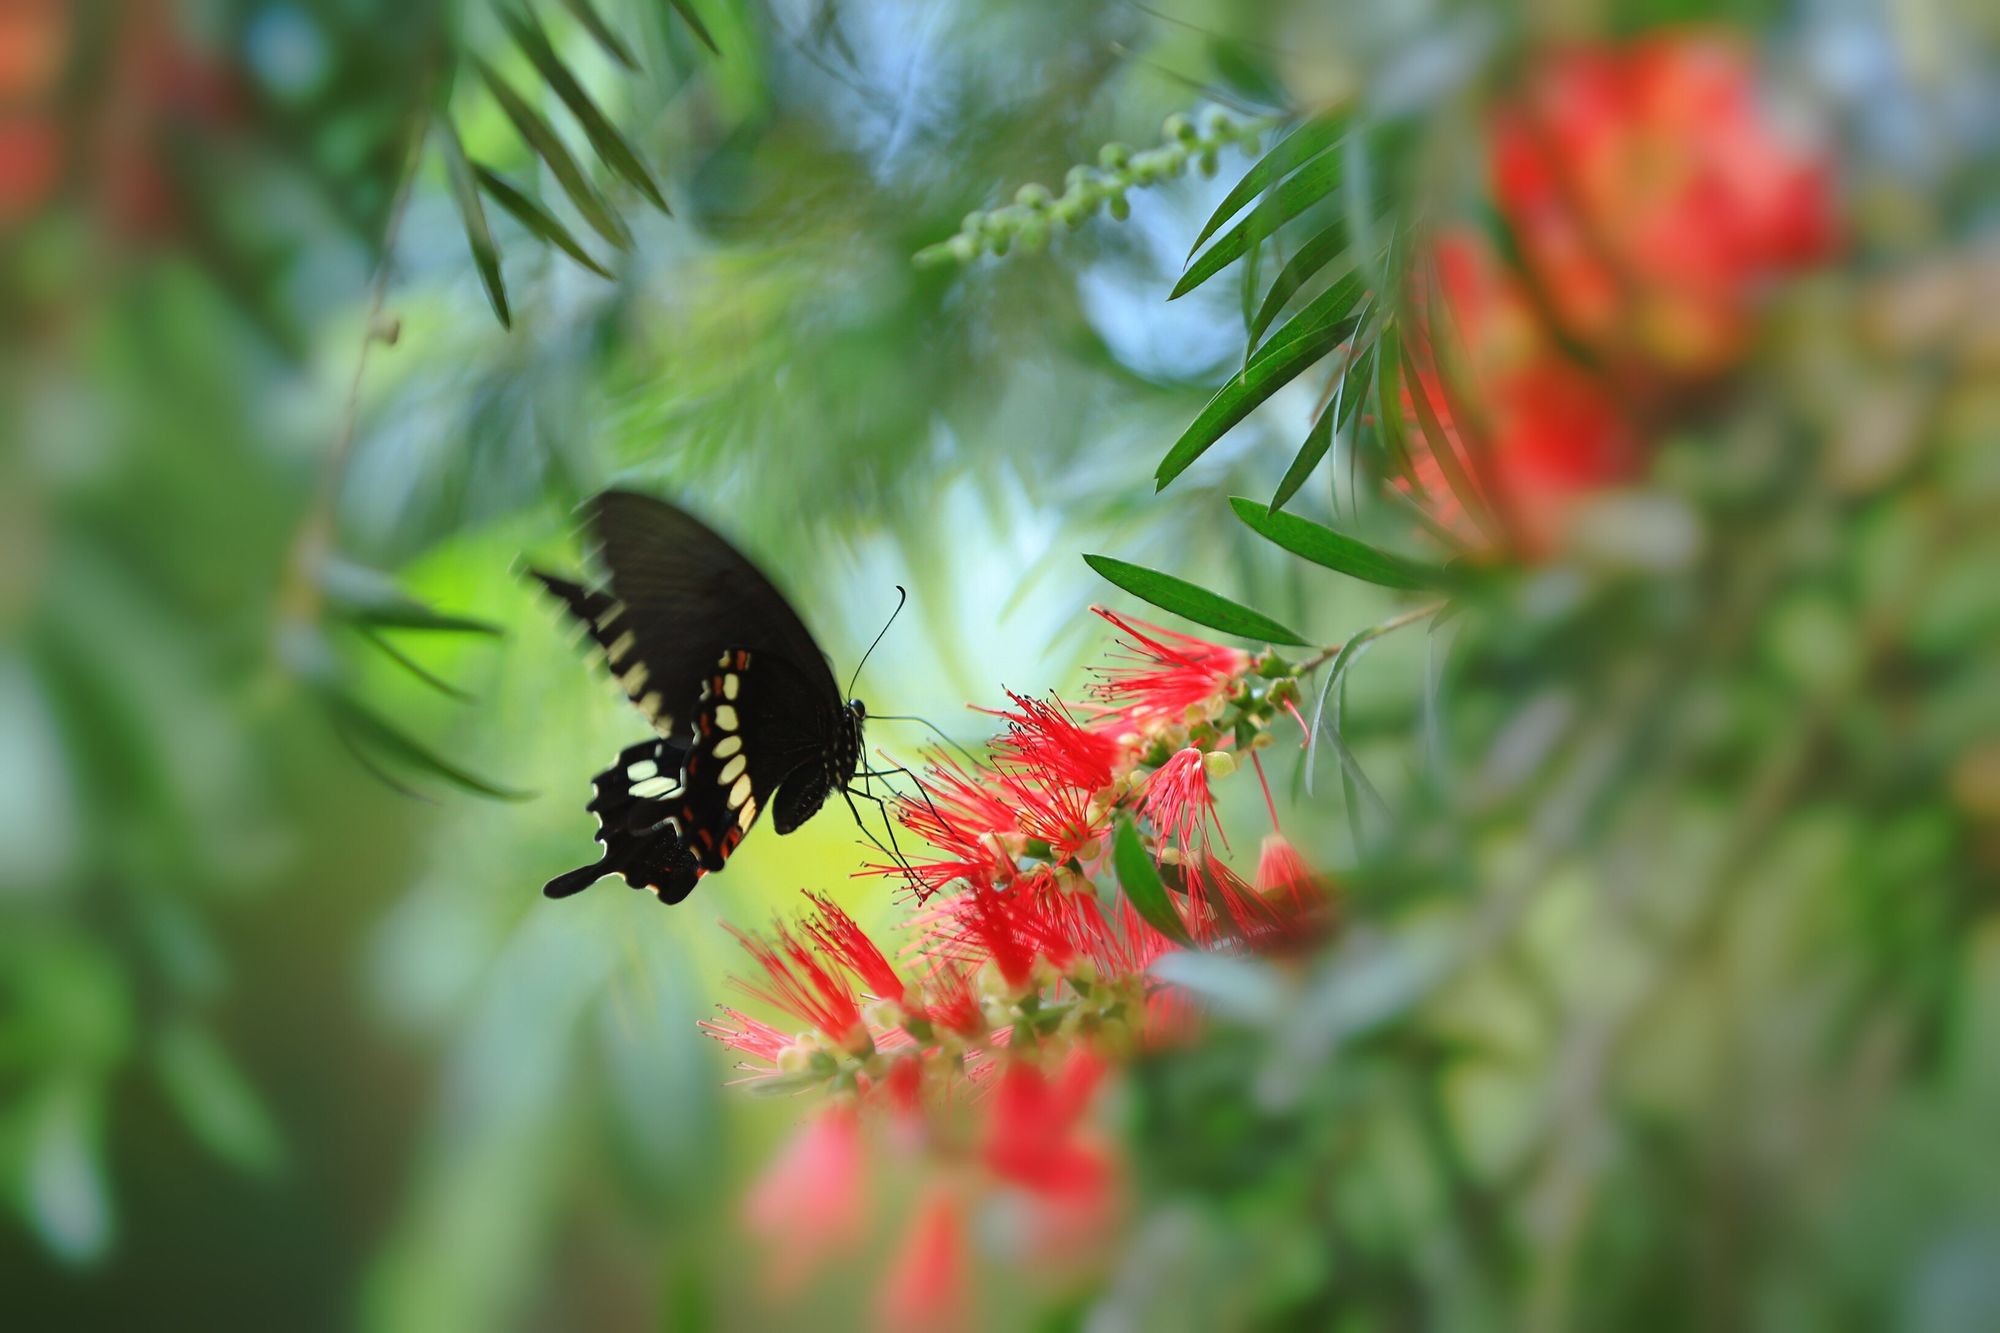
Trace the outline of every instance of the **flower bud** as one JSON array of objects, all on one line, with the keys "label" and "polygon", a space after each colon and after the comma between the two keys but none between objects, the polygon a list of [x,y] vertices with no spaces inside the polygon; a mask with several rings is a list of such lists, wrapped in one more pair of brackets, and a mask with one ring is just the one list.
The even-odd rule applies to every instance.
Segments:
[{"label": "flower bud", "polygon": [[952,237],[947,246],[948,252],[953,259],[961,263],[968,263],[977,258],[979,253],[979,244],[973,236],[961,233]]},{"label": "flower bud", "polygon": [[1182,113],[1174,113],[1166,118],[1162,127],[1162,139],[1169,141],[1192,141],[1199,136],[1194,123],[1188,116]]},{"label": "flower bud", "polygon": [[1116,171],[1123,169],[1131,159],[1131,151],[1128,146],[1117,142],[1104,144],[1100,149],[1098,157],[1100,165],[1107,170]]},{"label": "flower bud", "polygon": [[1108,208],[1110,213],[1114,220],[1123,221],[1130,217],[1130,206],[1121,188],[1110,196]]},{"label": "flower bud", "polygon": [[1211,782],[1232,776],[1236,772],[1237,762],[1234,755],[1228,751],[1212,750],[1203,754],[1202,762],[1205,775]]},{"label": "flower bud", "polygon": [[1021,207],[1036,210],[1046,209],[1050,203],[1052,198],[1049,190],[1038,183],[1023,184],[1016,192],[1015,203]]},{"label": "flower bud", "polygon": [[870,1027],[886,1029],[905,1026],[906,1018],[902,1006],[891,1000],[878,1000],[869,1004],[863,1011],[864,1020]]}]

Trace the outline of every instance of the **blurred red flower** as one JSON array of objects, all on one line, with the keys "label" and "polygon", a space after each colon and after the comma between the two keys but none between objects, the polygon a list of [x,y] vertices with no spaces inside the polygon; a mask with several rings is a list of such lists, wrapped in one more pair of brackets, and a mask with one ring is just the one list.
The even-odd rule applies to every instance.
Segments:
[{"label": "blurred red flower", "polygon": [[1836,243],[1829,168],[1824,158],[1780,133],[1761,105],[1755,67],[1743,46],[1722,33],[1684,31],[1655,34],[1625,45],[1578,47],[1552,53],[1535,62],[1519,94],[1500,107],[1493,128],[1490,165],[1497,202],[1565,331],[1623,370],[1677,378],[1705,376],[1726,368],[1742,349],[1752,297],[1767,277],[1826,256]]},{"label": "blurred red flower", "polygon": [[859,1119],[853,1105],[836,1101],[808,1121],[750,1189],[745,1204],[745,1222],[770,1257],[772,1283],[781,1290],[795,1287],[831,1254],[852,1244],[861,1232],[866,1212],[866,1175]]}]

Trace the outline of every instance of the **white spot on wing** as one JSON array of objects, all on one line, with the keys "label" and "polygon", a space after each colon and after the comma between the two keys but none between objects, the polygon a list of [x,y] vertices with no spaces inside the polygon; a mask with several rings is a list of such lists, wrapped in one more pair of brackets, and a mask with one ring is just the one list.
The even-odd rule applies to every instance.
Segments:
[{"label": "white spot on wing", "polygon": [[629,696],[638,696],[649,678],[648,668],[642,661],[635,664],[620,677],[621,683]]},{"label": "white spot on wing", "polygon": [[752,792],[752,782],[746,774],[737,779],[729,794],[728,804],[733,808],[741,807],[750,799]]},{"label": "white spot on wing", "polygon": [[637,643],[634,633],[628,630],[621,634],[609,647],[607,651],[610,659],[614,666],[625,658]]},{"label": "white spot on wing", "polygon": [[732,732],[738,729],[738,717],[735,709],[730,704],[722,704],[715,709],[714,718],[716,725],[723,730]]},{"label": "white spot on wing", "polygon": [[723,693],[725,698],[732,701],[738,697],[740,686],[739,676],[732,672],[725,675],[723,679]]},{"label": "white spot on wing", "polygon": [[758,809],[757,802],[753,799],[746,799],[741,806],[738,817],[738,824],[741,829],[747,832],[755,818]]},{"label": "white spot on wing", "polygon": [[747,757],[741,754],[737,754],[726,763],[718,775],[718,782],[724,785],[732,784],[743,772],[747,764]]},{"label": "white spot on wing", "polygon": [[735,735],[729,735],[721,739],[713,748],[713,753],[717,758],[726,759],[736,754],[742,749],[742,737]]},{"label": "white spot on wing", "polygon": [[662,776],[656,776],[634,783],[631,788],[632,794],[644,798],[655,799],[665,796],[678,789],[678,784],[674,779]]},{"label": "white spot on wing", "polygon": [[611,626],[615,624],[623,615],[626,609],[624,604],[620,601],[613,601],[595,621],[595,625],[600,631],[609,632]]},{"label": "white spot on wing", "polygon": [[660,769],[655,761],[649,759],[637,762],[629,766],[627,770],[628,778],[634,781],[639,781],[657,776]]}]

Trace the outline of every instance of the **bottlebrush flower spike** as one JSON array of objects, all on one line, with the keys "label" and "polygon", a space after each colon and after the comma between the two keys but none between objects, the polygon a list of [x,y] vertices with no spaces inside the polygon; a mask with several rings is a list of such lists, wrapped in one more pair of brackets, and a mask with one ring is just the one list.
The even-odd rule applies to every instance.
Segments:
[{"label": "bottlebrush flower spike", "polygon": [[758,1070],[753,1066],[743,1065],[738,1067],[753,1071],[753,1079],[779,1076],[782,1072],[777,1066],[785,1051],[795,1043],[792,1035],[730,1007],[724,1006],[719,1009],[724,1016],[723,1020],[700,1020],[697,1026],[726,1046],[766,1062],[768,1069]]},{"label": "bottlebrush flower spike", "polygon": [[939,854],[912,858],[909,866],[870,865],[869,874],[904,876],[920,903],[957,882],[991,885],[1012,878],[1014,861],[1008,842],[1020,836],[1015,808],[979,778],[940,758],[918,780],[924,795],[900,802],[897,817],[901,824],[929,843]]},{"label": "bottlebrush flower spike", "polygon": [[1102,1199],[1110,1183],[1110,1165],[1101,1151],[1079,1139],[1078,1128],[1107,1066],[1085,1047],[1075,1048],[1053,1079],[1025,1060],[1011,1061],[1001,1072],[992,1099],[984,1161],[997,1177],[1033,1193],[1077,1201]]},{"label": "bottlebrush flower spike", "polygon": [[880,1307],[885,1327],[900,1330],[962,1328],[965,1284],[965,1233],[964,1204],[956,1190],[947,1186],[932,1189],[922,1202],[883,1288]]},{"label": "bottlebrush flower spike", "polygon": [[752,1187],[745,1201],[744,1223],[772,1255],[771,1280],[780,1289],[794,1288],[835,1251],[850,1247],[860,1236],[866,1217],[866,1177],[859,1121],[854,1106],[841,1102],[827,1107],[806,1124]]},{"label": "bottlebrush flower spike", "polygon": [[1163,854],[1170,843],[1184,863],[1208,859],[1209,834],[1215,814],[1203,751],[1190,746],[1177,751],[1147,780],[1141,809],[1159,831]]},{"label": "bottlebrush flower spike", "polygon": [[900,1003],[904,999],[905,984],[886,956],[852,917],[825,895],[808,893],[806,897],[818,908],[816,915],[803,923],[801,928],[825,956],[837,961],[862,982],[870,994],[876,998]]},{"label": "bottlebrush flower spike", "polygon": [[1100,669],[1103,680],[1092,692],[1102,705],[1097,720],[1101,727],[1132,730],[1146,737],[1206,715],[1231,693],[1254,663],[1249,653],[1124,617],[1102,606],[1093,606],[1092,611],[1124,633],[1119,641],[1126,662]]},{"label": "bottlebrush flower spike", "polygon": [[1032,772],[1057,783],[1088,792],[1097,792],[1111,783],[1122,750],[1114,738],[1079,725],[1058,701],[1045,701],[1008,692],[1016,705],[1015,710],[995,713],[1009,725],[1007,730],[994,744],[1000,766],[1016,772]]},{"label": "bottlebrush flower spike", "polygon": [[835,1044],[847,1049],[865,1048],[870,1041],[854,988],[843,972],[827,966],[815,953],[809,943],[798,938],[782,920],[775,926],[775,944],[725,923],[726,928],[763,968],[769,983],[762,986],[737,977],[733,983],[744,992],[811,1025]]}]

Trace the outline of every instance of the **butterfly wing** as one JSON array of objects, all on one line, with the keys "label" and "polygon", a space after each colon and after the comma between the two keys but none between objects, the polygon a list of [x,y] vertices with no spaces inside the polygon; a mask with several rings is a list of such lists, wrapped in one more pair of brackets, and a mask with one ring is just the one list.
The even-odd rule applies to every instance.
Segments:
[{"label": "butterfly wing", "polygon": [[725,650],[738,649],[785,661],[798,673],[797,686],[810,694],[820,710],[839,709],[839,691],[826,657],[787,599],[753,563],[715,532],[675,505],[631,492],[609,491],[589,502],[589,523],[610,576],[610,593],[625,608],[619,624],[634,635],[634,650],[666,702],[684,715]]},{"label": "butterfly wing", "polygon": [[[698,860],[707,871],[719,870],[773,796],[798,773],[821,771],[840,744],[828,734],[839,722],[822,714],[797,671],[786,660],[734,647],[720,655],[703,689],[694,717],[694,733],[676,813]],[[781,820],[780,832],[791,831]]]},{"label": "butterfly wing", "polygon": [[653,891],[663,903],[677,903],[688,895],[703,872],[673,816],[683,788],[688,747],[663,739],[650,739],[626,748],[616,762],[593,779],[593,798],[587,808],[598,818],[597,841],[605,848],[601,859],[550,880],[543,893],[552,899],[572,896],[609,874],[620,874],[631,887]]}]

